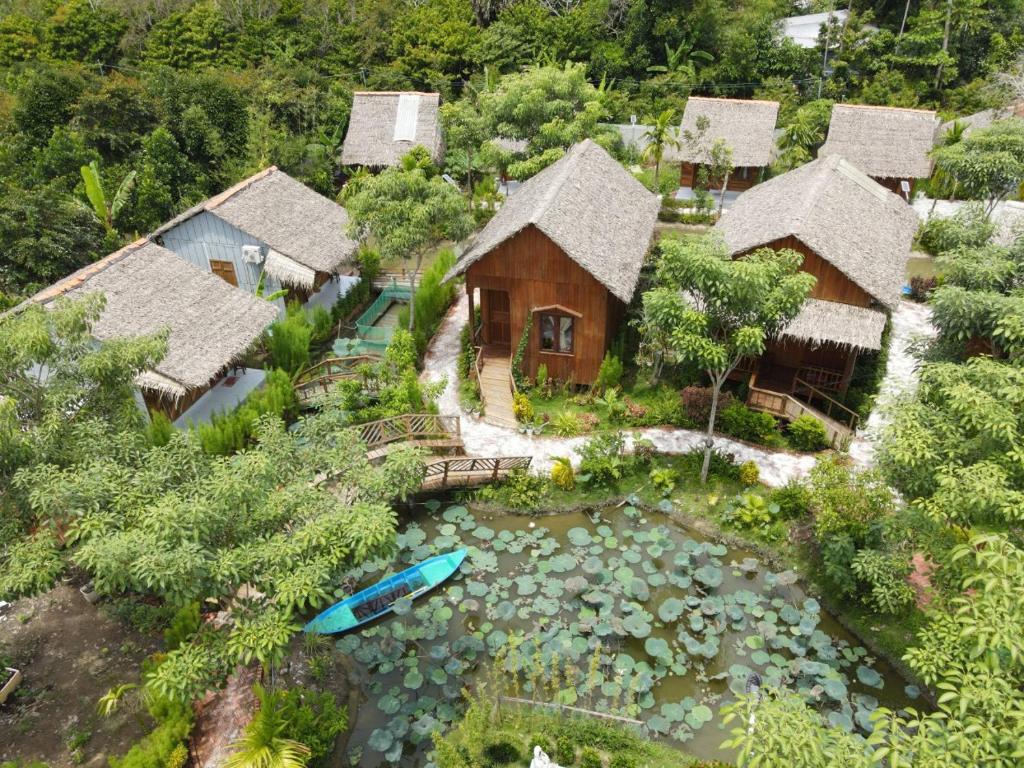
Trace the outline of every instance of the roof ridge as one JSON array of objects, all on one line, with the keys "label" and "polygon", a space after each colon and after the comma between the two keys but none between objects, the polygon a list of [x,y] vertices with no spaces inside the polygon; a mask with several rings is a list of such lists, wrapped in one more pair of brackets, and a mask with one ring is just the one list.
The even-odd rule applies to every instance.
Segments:
[{"label": "roof ridge", "polygon": [[587,143],[594,144],[589,138],[570,148],[569,152],[554,163],[551,168],[564,161],[563,167],[559,170],[559,174],[543,195],[539,198],[529,219],[530,223],[539,226],[539,219],[549,208],[552,202],[561,191],[571,174],[569,173],[570,167],[576,163],[578,158],[587,147]]},{"label": "roof ridge", "polygon": [[744,99],[729,97],[725,97],[703,96],[695,95],[688,97],[688,101],[696,100],[726,102],[748,103],[763,104],[773,104],[779,106],[781,103],[775,100],[763,99]]},{"label": "roof ridge", "polygon": [[937,112],[934,110],[921,109],[917,108],[897,107],[881,105],[858,104],[852,103],[841,102],[834,104],[834,108],[866,109],[884,111],[898,111],[925,114],[929,114],[937,116]]},{"label": "roof ridge", "polygon": [[813,177],[810,184],[804,187],[805,195],[796,213],[793,229],[795,234],[799,234],[802,230],[804,224],[817,201],[819,192],[826,185],[830,175],[836,167],[837,161],[841,159],[838,155],[828,155],[822,162],[820,169],[814,169]]},{"label": "roof ridge", "polygon": [[202,210],[207,211],[212,211],[219,207],[239,193],[244,192],[254,184],[268,177],[279,170],[276,165],[272,165],[239,182],[218,194],[210,197],[203,204]]}]

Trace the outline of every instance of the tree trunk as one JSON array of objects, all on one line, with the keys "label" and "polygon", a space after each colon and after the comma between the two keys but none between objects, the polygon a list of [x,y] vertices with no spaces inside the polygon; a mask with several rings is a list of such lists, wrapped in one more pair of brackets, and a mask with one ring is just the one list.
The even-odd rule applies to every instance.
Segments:
[{"label": "tree trunk", "polygon": [[655,193],[660,195],[659,177],[660,173],[661,153],[659,152],[655,157],[656,163],[655,168],[654,179]]},{"label": "tree trunk", "polygon": [[894,48],[894,52],[898,51],[899,43],[904,33],[906,22],[908,17],[910,4],[911,0],[907,0],[898,35],[895,47]]},{"label": "tree trunk", "polygon": [[727,171],[724,175],[724,177],[720,193],[720,197],[717,215],[721,217],[724,205],[724,197],[726,193],[728,181],[731,175],[731,171]]},{"label": "tree trunk", "polygon": [[414,320],[415,298],[417,287],[416,281],[421,267],[423,256],[422,250],[417,253],[416,261],[416,265],[410,279],[409,321],[408,322],[408,329],[411,333],[414,329]]},{"label": "tree trunk", "polygon": [[713,390],[711,407],[705,442],[705,452],[700,479],[702,485],[706,484],[709,472],[713,443],[714,426],[716,421],[718,401],[722,384],[724,379],[713,378],[712,383]]},{"label": "tree trunk", "polygon": [[[942,50],[943,54],[947,54],[950,34],[953,0],[947,0]],[[935,85],[936,91],[940,88],[944,63],[941,61],[937,67]]]}]

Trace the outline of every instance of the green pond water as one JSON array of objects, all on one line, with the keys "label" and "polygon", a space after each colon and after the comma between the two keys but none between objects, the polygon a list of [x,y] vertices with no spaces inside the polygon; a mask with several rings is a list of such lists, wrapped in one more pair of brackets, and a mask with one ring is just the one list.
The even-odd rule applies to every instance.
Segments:
[{"label": "green pond water", "polygon": [[[886,662],[876,659],[799,587],[792,572],[772,573],[746,551],[726,548],[674,523],[666,514],[642,512],[630,506],[545,517],[511,516],[485,518],[461,506],[443,506],[434,500],[398,536],[399,551],[393,561],[367,564],[349,575],[349,586],[363,586],[440,552],[467,547],[470,553],[460,572],[429,595],[398,608],[401,612],[338,639],[336,648],[352,657],[366,698],[353,722],[348,759],[369,768],[391,764],[427,767],[431,733],[458,718],[462,704],[461,689],[485,671],[501,648],[507,679],[518,674],[521,696],[531,698],[528,670],[539,648],[544,667],[562,669],[561,702],[638,718],[648,733],[704,758],[729,758],[718,747],[727,734],[718,721],[717,708],[743,689],[751,670],[759,672],[765,683],[799,690],[837,726],[866,732],[871,711],[877,706],[904,707],[919,695]],[[587,676],[598,646],[598,674]],[[521,640],[522,651],[510,651]]]}]

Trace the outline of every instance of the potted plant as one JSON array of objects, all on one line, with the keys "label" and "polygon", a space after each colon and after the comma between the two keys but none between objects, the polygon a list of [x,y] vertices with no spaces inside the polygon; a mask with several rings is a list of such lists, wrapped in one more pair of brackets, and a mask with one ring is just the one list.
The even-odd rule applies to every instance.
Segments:
[{"label": "potted plant", "polygon": [[97,590],[96,592],[92,579],[78,589],[83,596],[90,604],[94,604],[99,601],[101,596]]},{"label": "potted plant", "polygon": [[0,704],[3,704],[19,685],[22,679],[22,674],[19,670],[5,666],[3,675],[0,678]]}]

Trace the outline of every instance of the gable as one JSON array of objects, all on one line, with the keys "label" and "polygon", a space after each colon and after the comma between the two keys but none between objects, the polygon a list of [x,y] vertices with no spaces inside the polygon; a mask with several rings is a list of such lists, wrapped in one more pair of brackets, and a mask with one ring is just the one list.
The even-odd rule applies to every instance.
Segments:
[{"label": "gable", "polygon": [[[809,297],[813,298],[864,307],[871,306],[873,297],[839,269],[817,253],[808,245],[796,237],[790,236],[766,243],[763,247],[767,247],[777,251],[788,248],[801,253],[805,258],[799,270],[816,276],[816,283]],[[748,250],[742,256],[758,248]]]}]

